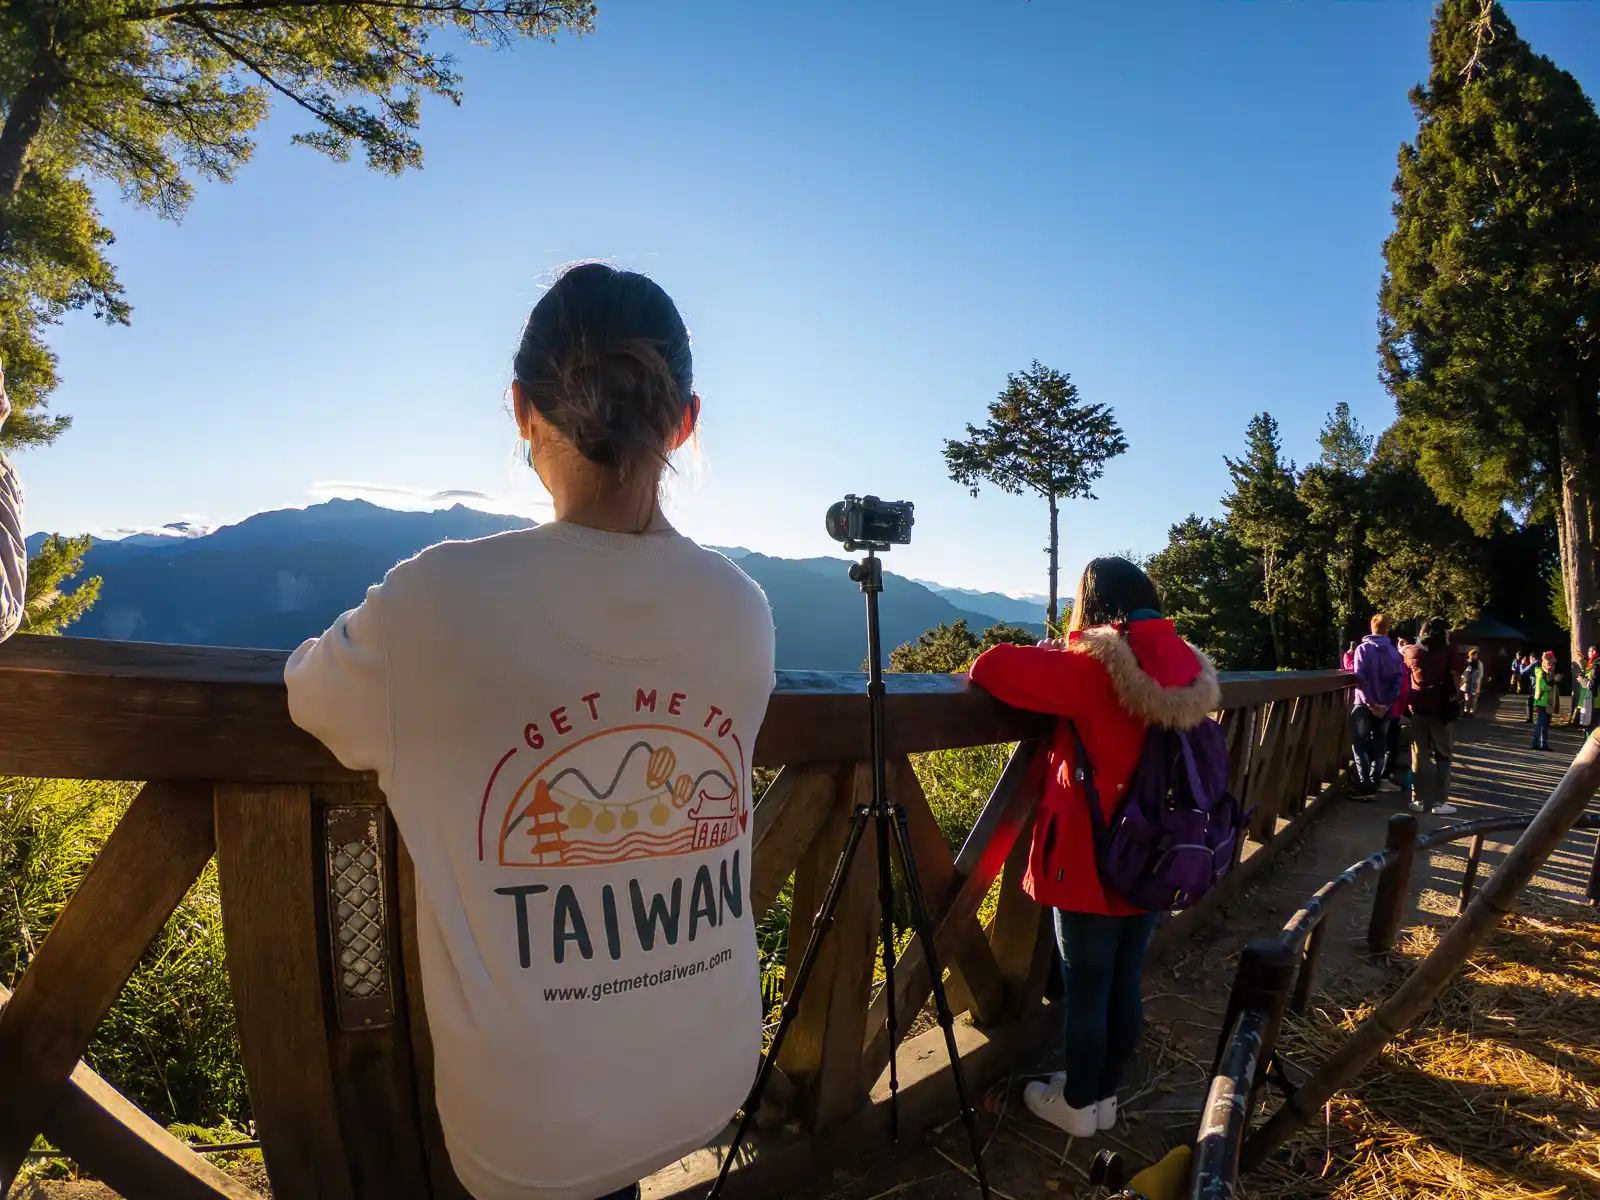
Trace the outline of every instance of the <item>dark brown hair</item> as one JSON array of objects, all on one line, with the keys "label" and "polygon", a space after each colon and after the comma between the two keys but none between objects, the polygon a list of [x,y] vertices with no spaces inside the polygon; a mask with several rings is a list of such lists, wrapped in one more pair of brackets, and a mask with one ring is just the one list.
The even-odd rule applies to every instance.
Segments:
[{"label": "dark brown hair", "polygon": [[1127,621],[1132,613],[1142,610],[1160,611],[1159,593],[1145,572],[1133,563],[1121,557],[1102,557],[1091,560],[1084,569],[1074,604],[1072,629],[1080,629],[1100,625],[1118,624]]},{"label": "dark brown hair", "polygon": [[533,308],[513,364],[524,398],[588,460],[624,476],[663,465],[686,419],[695,420],[691,353],[688,331],[674,303],[660,286],[645,276],[590,262],[567,270]]}]

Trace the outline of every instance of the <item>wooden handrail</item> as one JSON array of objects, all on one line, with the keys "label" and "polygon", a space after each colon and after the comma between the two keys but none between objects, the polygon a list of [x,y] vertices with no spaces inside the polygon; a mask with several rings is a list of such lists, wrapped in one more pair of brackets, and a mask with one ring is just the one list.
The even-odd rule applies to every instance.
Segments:
[{"label": "wooden handrail", "polygon": [[[289,720],[282,674],[287,652],[63,638],[18,636],[0,647],[0,775],[123,780],[219,780],[285,783],[355,782],[359,779]],[[869,754],[865,674],[782,671],[753,755],[756,765],[860,760]],[[887,679],[890,754],[1017,741],[1044,733],[1044,719],[1007,708],[958,675],[890,674]],[[1352,678],[1343,671],[1224,673],[1222,708],[1230,709],[1345,689]]]},{"label": "wooden handrail", "polygon": [[[107,1088],[75,1088],[74,1062],[147,941],[207,859],[214,829],[231,980],[252,1104],[273,1185],[280,1194],[412,1200],[460,1200],[432,1101],[432,1054],[418,971],[412,869],[373,780],[346,769],[289,719],[281,652],[21,636],[0,647],[0,775],[146,781],[142,798],[117,827],[0,1016],[0,1078],[24,1081],[0,1110],[0,1186],[35,1133],[68,1114],[77,1145],[106,1147],[104,1177],[131,1200],[166,1198],[176,1177],[187,1195],[237,1194],[173,1140],[150,1133],[149,1122]],[[1048,948],[1044,921],[1020,888],[1042,773],[1027,770],[1049,719],[1003,706],[960,675],[894,675],[888,678],[889,784],[906,811],[953,996],[978,1019],[1021,1027],[1039,1010]],[[818,884],[832,869],[845,817],[870,776],[865,675],[782,671],[754,750],[755,765],[784,767],[754,812],[750,899],[759,914],[793,876],[792,940],[805,938]],[[1227,735],[1230,787],[1256,814],[1251,836],[1269,843],[1339,771],[1345,757],[1348,672],[1224,674],[1220,706]],[[871,997],[877,893],[866,875],[849,883],[834,939],[781,1062],[795,1090],[789,1109],[814,1131],[845,1121],[863,1104],[891,1049],[881,1010]],[[944,842],[907,754],[1010,742],[1022,745],[958,855]],[[363,933],[382,993],[356,993],[333,963],[351,860],[366,862],[359,885],[378,901],[377,934]],[[913,950],[896,979],[904,1032],[929,989],[926,966]],[[169,837],[142,813],[176,806],[200,839]],[[987,929],[976,918],[979,903],[999,878],[1002,901]],[[114,955],[97,957],[103,930],[118,932]]]}]

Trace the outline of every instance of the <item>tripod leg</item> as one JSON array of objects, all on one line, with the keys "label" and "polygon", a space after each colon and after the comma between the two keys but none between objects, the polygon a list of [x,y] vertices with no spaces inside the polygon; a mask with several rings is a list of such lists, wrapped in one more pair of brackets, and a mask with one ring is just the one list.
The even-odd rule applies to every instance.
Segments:
[{"label": "tripod leg", "polygon": [[797,1012],[825,936],[832,928],[845,881],[872,810],[862,804],[854,812],[840,857],[831,876],[787,997],[782,1005],[779,1024],[743,1107],[740,1119],[716,1180],[708,1195],[708,1200],[715,1200],[721,1193],[741,1145],[759,1108],[760,1101],[788,1031]]},{"label": "tripod leg", "polygon": [[954,1019],[943,983],[942,972],[910,842],[907,820],[903,806],[894,804],[894,832],[905,878],[907,896],[915,935],[921,944],[930,976],[938,1020],[943,1032],[958,1100],[972,1150],[975,1174],[984,1200],[991,1196],[982,1159],[982,1144],[953,1029]]},{"label": "tripod leg", "polygon": [[893,910],[894,897],[890,854],[891,822],[887,813],[881,810],[876,816],[879,886],[881,956],[884,971],[888,1042],[890,1049],[889,1061],[891,1142],[898,1143],[898,1088],[896,1044],[897,1021],[895,987],[895,963],[896,955]]}]

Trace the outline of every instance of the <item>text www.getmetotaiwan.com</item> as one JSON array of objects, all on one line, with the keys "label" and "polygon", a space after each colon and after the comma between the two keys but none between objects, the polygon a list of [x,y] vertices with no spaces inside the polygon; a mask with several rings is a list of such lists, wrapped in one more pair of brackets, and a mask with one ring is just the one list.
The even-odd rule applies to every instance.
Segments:
[{"label": "text www.getmetotaiwan.com", "polygon": [[638,990],[666,985],[705,973],[732,959],[732,949],[726,949],[709,959],[594,985],[575,987],[543,989],[546,1002],[596,1001]]}]

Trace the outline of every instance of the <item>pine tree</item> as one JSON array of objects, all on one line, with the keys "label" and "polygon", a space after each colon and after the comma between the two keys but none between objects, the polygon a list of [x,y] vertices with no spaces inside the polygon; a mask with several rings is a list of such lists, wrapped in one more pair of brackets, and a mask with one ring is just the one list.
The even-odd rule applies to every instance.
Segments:
[{"label": "pine tree", "polygon": [[1379,296],[1382,369],[1425,479],[1441,499],[1465,515],[1479,534],[1490,533],[1508,506],[1524,515],[1556,512],[1574,650],[1595,640],[1600,614],[1594,558],[1600,547],[1600,209],[1600,118],[1575,79],[1524,43],[1499,4],[1486,0],[1441,0],[1434,17],[1428,81],[1410,93],[1419,124],[1416,140],[1401,147],[1394,189],[1396,228],[1384,244],[1386,267]]},{"label": "pine tree", "polygon": [[1305,536],[1306,512],[1296,492],[1294,465],[1283,462],[1278,424],[1270,414],[1264,412],[1252,418],[1247,427],[1247,447],[1243,458],[1225,460],[1233,481],[1233,490],[1224,500],[1232,535],[1257,556],[1263,592],[1255,604],[1268,617],[1274,662],[1279,669],[1290,665],[1285,628],[1293,561]]},{"label": "pine tree", "polygon": [[29,560],[23,622],[19,632],[44,635],[58,634],[85,613],[98,597],[102,579],[95,576],[68,590],[63,586],[81,570],[83,557],[93,544],[91,536],[68,538],[51,534]]},{"label": "pine tree", "polygon": [[1225,520],[1204,520],[1193,514],[1170,528],[1168,546],[1147,560],[1146,569],[1161,595],[1164,613],[1173,620],[1178,633],[1204,651],[1222,670],[1258,670],[1272,652],[1270,631],[1255,603],[1262,591],[1260,559],[1240,543]]},{"label": "pine tree", "polygon": [[1006,387],[989,407],[989,421],[982,428],[967,424],[967,441],[946,440],[944,452],[949,475],[976,496],[985,481],[1014,496],[1030,490],[1047,499],[1049,514],[1049,580],[1047,618],[1050,627],[1057,627],[1059,571],[1059,501],[1070,498],[1095,498],[1091,487],[1103,474],[1105,461],[1125,453],[1129,447],[1111,409],[1099,404],[1083,404],[1069,376],[1034,361],[1028,370],[1008,376]]},{"label": "pine tree", "polygon": [[1373,520],[1366,474],[1374,442],[1352,415],[1348,403],[1339,402],[1319,435],[1320,459],[1301,473],[1296,490],[1307,514],[1308,553],[1321,565],[1322,586],[1333,627],[1315,655],[1319,664],[1336,662],[1343,644],[1360,637],[1366,630],[1369,614],[1361,587],[1369,564],[1366,540],[1368,525]]}]

